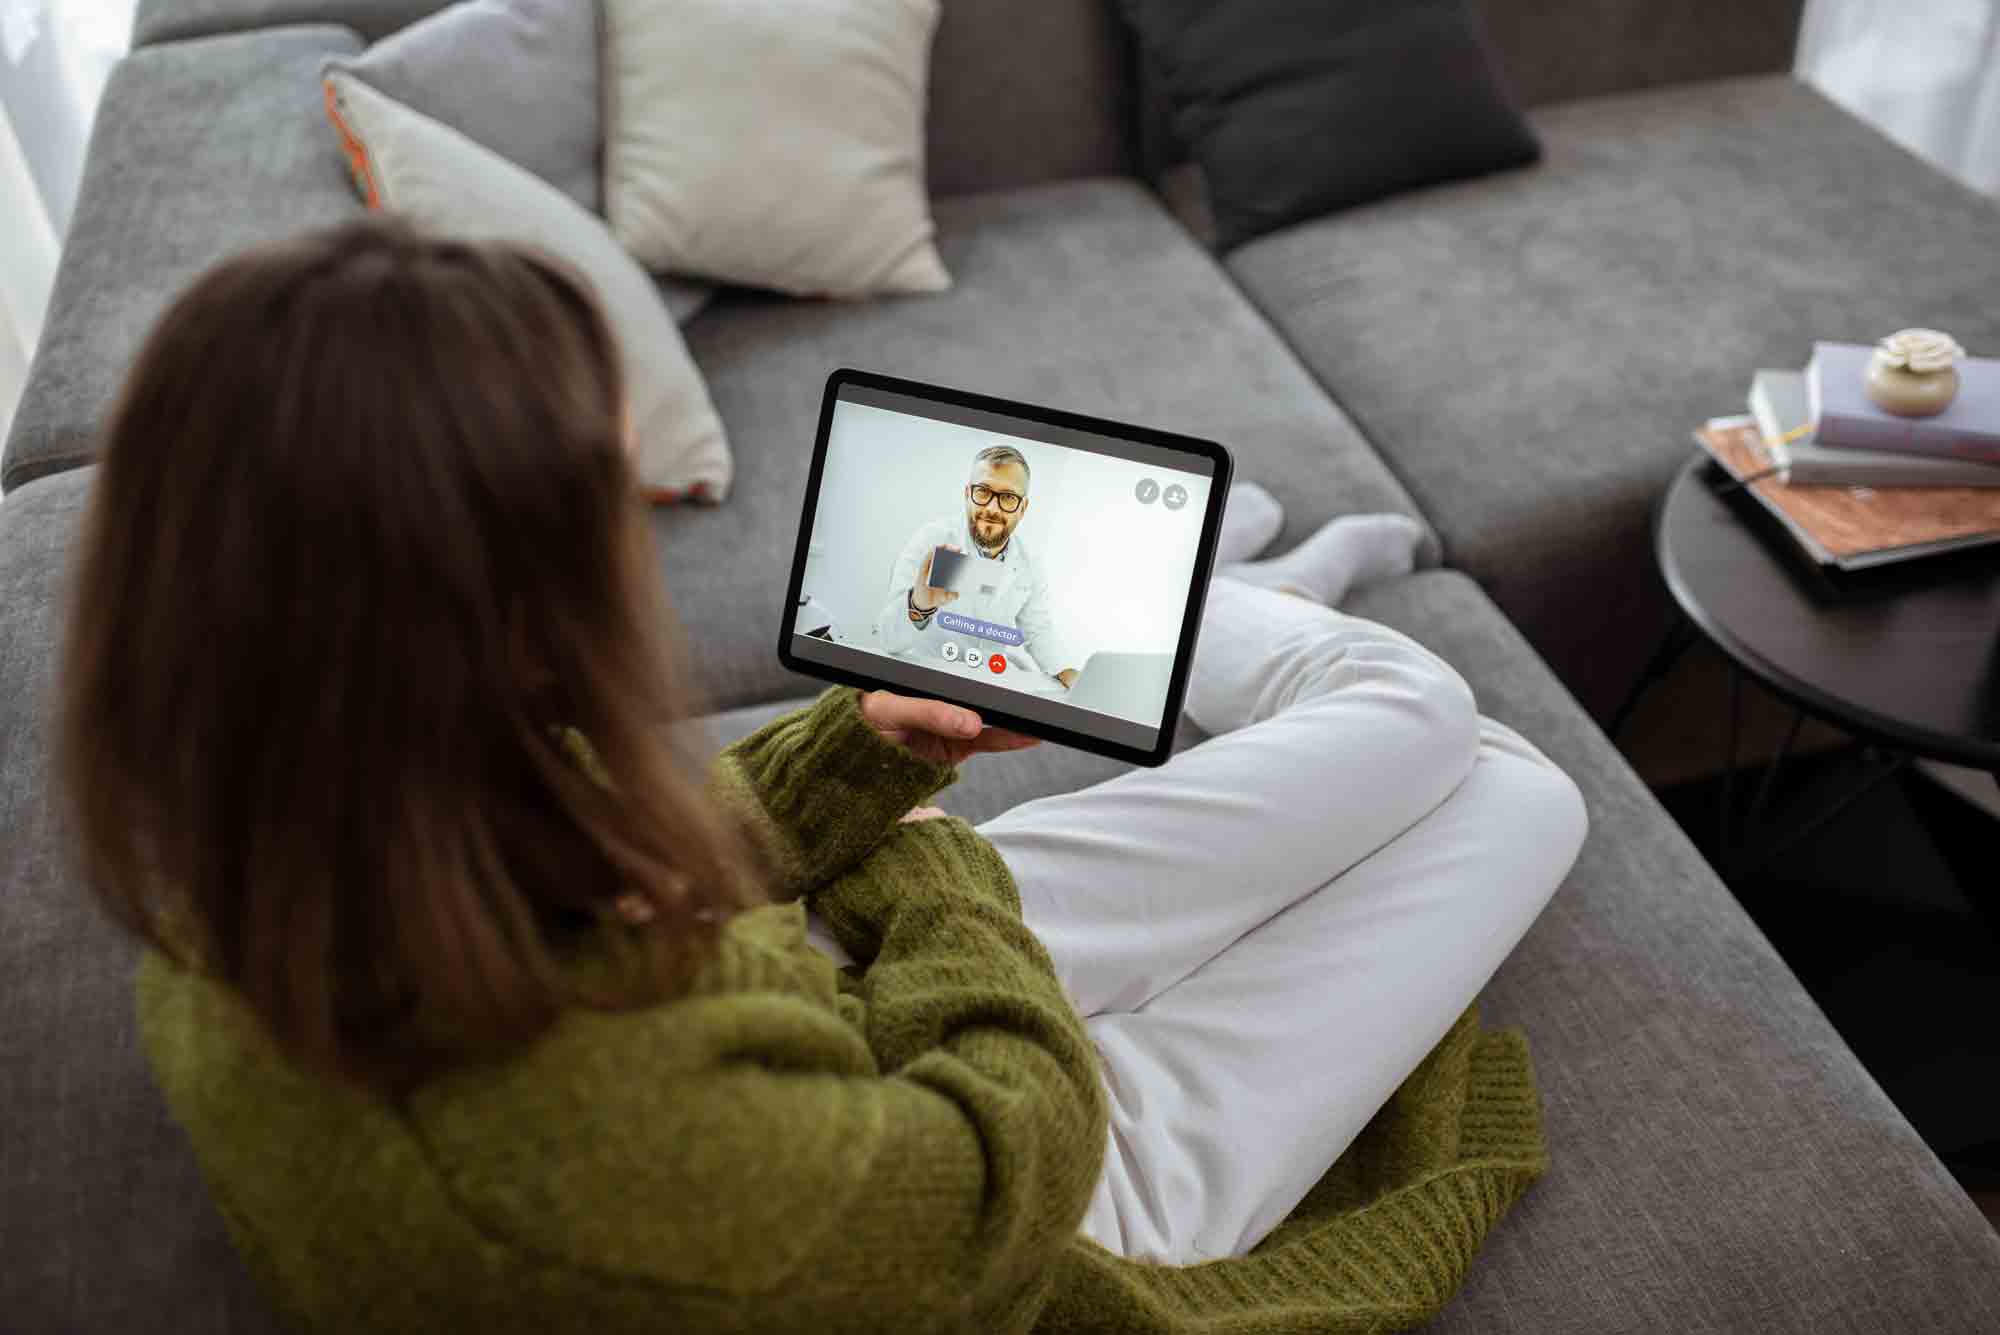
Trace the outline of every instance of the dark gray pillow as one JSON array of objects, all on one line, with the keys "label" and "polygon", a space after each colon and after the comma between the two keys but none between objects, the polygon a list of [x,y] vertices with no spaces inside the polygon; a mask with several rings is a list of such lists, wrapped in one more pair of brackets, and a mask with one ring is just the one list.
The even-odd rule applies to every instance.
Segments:
[{"label": "dark gray pillow", "polygon": [[359,56],[328,62],[404,106],[444,124],[553,185],[592,213],[601,211],[598,0],[464,0],[436,12],[378,42]]},{"label": "dark gray pillow", "polygon": [[1281,226],[1413,187],[1525,164],[1539,158],[1539,145],[1507,91],[1494,60],[1464,0],[1119,0],[1125,17],[1137,33],[1151,79],[1164,94],[1174,135],[1202,169],[1218,247],[1226,250]]}]

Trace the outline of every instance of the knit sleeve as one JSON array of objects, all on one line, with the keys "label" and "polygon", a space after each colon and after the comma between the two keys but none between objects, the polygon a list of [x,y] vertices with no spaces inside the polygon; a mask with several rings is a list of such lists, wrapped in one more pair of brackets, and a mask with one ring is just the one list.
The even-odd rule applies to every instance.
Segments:
[{"label": "knit sleeve", "polygon": [[953,768],[927,761],[885,739],[860,716],[859,690],[837,687],[824,693],[813,705],[780,718],[722,751],[711,772],[710,785],[717,798],[756,827],[772,851],[778,883],[770,887],[775,898],[785,898],[823,884],[859,862],[905,814],[956,778]]},{"label": "knit sleeve", "polygon": [[872,966],[838,1006],[782,984],[768,964],[789,947],[816,957],[796,905],[762,908],[757,941],[729,934],[715,985],[660,1010],[573,1016],[528,1055],[419,1110],[427,1142],[484,1226],[530,1255],[567,1258],[600,1275],[664,1285],[636,1329],[807,1331],[836,1335],[913,1331],[1026,1332],[1087,1209],[1106,1147],[1106,1115],[1092,1047],[1041,946],[1018,918],[1005,866],[963,821],[934,820],[897,827],[863,864],[820,896],[844,915],[868,914],[880,943]]},{"label": "knit sleeve", "polygon": [[866,1179],[849,1198],[846,1227],[859,1239],[864,1223],[882,1271],[926,1292],[929,1311],[957,1298],[979,1310],[1039,1284],[1046,1269],[1076,1234],[1102,1168],[1107,1116],[1094,1049],[1041,944],[1020,918],[1017,892],[1001,857],[962,820],[938,819],[898,827],[859,870],[828,885],[813,901],[843,944],[867,965],[859,981],[863,1032],[882,1074],[875,1091],[883,1134],[868,1150]]}]

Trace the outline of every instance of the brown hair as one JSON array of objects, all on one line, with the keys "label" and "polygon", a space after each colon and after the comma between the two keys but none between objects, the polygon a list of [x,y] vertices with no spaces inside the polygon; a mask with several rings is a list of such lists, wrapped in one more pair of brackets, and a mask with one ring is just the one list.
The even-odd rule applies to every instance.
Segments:
[{"label": "brown hair", "polygon": [[[693,709],[624,440],[624,389],[614,337],[585,285],[555,262],[521,248],[431,239],[379,218],[308,234],[219,263],[170,306],[145,343],[112,414],[77,567],[64,670],[59,766],[87,880],[118,921],[164,951],[234,987],[293,1059],[322,1072],[393,1091],[454,1063],[516,1051],[573,1005],[620,1008],[655,1002],[685,975],[722,918],[760,896],[749,843],[709,801],[671,726]],[[565,947],[593,923],[621,916],[649,922],[604,929],[613,969],[575,969]],[[593,782],[555,727],[574,726],[602,764]]]}]

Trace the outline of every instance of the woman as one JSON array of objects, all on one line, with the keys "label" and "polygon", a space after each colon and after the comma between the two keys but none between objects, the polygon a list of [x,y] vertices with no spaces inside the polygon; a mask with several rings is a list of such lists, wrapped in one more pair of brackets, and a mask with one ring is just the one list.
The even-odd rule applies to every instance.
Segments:
[{"label": "woman", "polygon": [[1351,578],[1407,567],[1417,531],[1408,521],[1340,521],[1282,561],[1236,565],[1213,586],[1187,710],[1214,737],[1161,768],[1023,806],[976,830],[923,805],[970,756],[1029,744],[945,703],[839,689],[729,748],[706,775],[679,723],[691,713],[624,444],[624,394],[613,337],[577,279],[533,253],[431,240],[379,220],[310,235],[220,264],[171,307],[142,351],[110,423],[71,608],[60,760],[87,876],[114,915],[149,944],[138,983],[146,1049],[241,1251],[283,1310],[325,1330],[1017,1331],[1334,1330],[1418,1322],[1451,1293],[1478,1238],[1542,1166],[1524,1049],[1461,1013],[1567,872],[1585,825],[1575,787],[1523,740],[1479,716],[1457,675],[1406,637],[1329,609]]}]

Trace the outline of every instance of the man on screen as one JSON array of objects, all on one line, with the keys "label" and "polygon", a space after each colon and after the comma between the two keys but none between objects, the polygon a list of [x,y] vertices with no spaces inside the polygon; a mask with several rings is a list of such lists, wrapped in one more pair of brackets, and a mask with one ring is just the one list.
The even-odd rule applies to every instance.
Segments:
[{"label": "man on screen", "polygon": [[[947,606],[955,617],[1019,631],[1021,645],[1067,689],[1078,675],[1056,642],[1045,575],[1016,531],[1029,506],[1030,467],[1022,452],[1010,446],[992,446],[978,452],[962,496],[963,512],[922,524],[906,543],[892,570],[888,599],[876,623],[876,637],[882,649],[908,658],[942,657],[942,646],[950,641],[966,651],[988,655],[1011,647],[1006,638],[994,639],[959,631],[940,621]],[[939,546],[972,558],[955,590],[931,585],[932,563]]]}]

